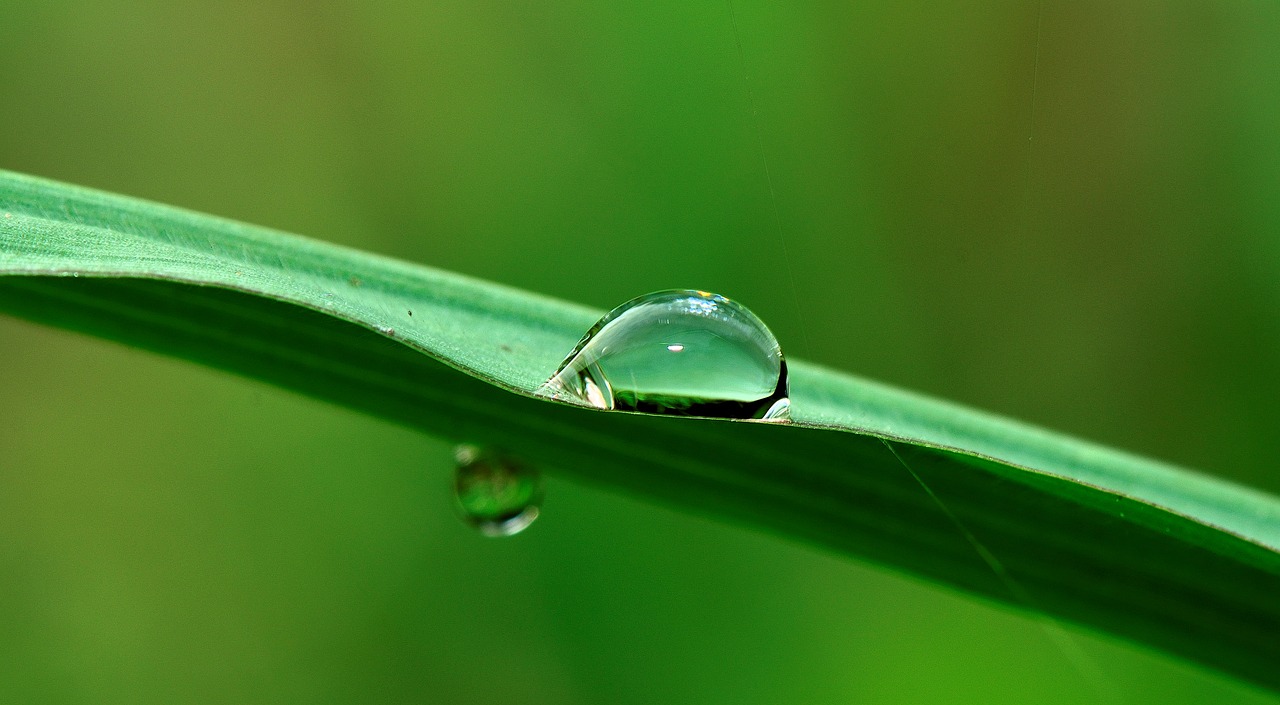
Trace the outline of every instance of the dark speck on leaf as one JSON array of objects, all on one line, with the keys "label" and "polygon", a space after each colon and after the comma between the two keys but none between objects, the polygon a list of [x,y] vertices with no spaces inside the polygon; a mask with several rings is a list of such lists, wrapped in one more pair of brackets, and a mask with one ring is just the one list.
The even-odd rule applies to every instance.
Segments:
[{"label": "dark speck on leaf", "polygon": [[500,344],[500,349],[505,352],[511,352],[512,348],[508,345],[504,344]]},{"label": "dark speck on leaf", "polygon": [[351,275],[348,280],[351,286],[355,287],[359,287],[363,285],[363,281],[359,277]]},{"label": "dark speck on leaf", "polygon": [[413,316],[413,312],[410,310],[406,311],[411,318]]}]

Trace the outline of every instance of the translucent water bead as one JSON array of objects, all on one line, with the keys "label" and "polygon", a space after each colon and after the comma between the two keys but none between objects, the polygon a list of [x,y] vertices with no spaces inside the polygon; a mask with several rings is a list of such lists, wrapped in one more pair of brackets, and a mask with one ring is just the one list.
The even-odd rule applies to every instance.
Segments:
[{"label": "translucent water bead", "polygon": [[540,473],[535,469],[504,453],[469,445],[460,445],[455,450],[455,496],[459,510],[465,520],[484,535],[494,537],[509,536],[523,531],[539,517],[543,489]]},{"label": "translucent water bead", "polygon": [[590,329],[541,390],[551,397],[606,410],[622,410],[658,414],[772,421],[786,421],[789,416],[788,381],[785,361],[777,340],[761,320],[741,304],[717,294],[694,290],[668,290],[637,297],[612,310]]}]

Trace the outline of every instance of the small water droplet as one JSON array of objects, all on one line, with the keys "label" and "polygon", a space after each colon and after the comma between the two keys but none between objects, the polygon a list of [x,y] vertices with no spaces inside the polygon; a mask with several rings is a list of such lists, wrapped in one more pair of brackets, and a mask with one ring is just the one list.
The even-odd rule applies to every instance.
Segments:
[{"label": "small water droplet", "polygon": [[788,382],[785,361],[776,338],[759,318],[739,303],[714,293],[692,290],[669,290],[644,295],[626,302],[600,319],[586,334],[540,391],[547,396],[601,409],[679,415],[786,422],[789,418]]},{"label": "small water droplet", "polygon": [[510,536],[521,532],[534,522],[539,515],[542,498],[541,474],[534,468],[502,452],[469,445],[459,445],[455,450],[456,463],[454,489],[458,506],[464,519],[484,535],[492,537]]}]

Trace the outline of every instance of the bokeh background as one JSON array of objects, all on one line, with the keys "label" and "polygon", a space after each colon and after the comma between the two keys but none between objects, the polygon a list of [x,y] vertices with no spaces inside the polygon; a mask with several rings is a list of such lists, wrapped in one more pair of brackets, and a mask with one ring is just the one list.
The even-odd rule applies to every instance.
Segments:
[{"label": "bokeh background", "polygon": [[[1280,5],[1266,0],[731,2],[118,2],[0,0],[0,167],[153,199],[380,252],[605,308],[643,292],[670,287],[710,288],[742,300],[769,322],[790,355],[1016,417],[1277,492],[1280,367]],[[1070,639],[1101,674],[1096,683],[1033,619],[844,557],[550,477],[544,517],[523,536],[484,540],[455,518],[449,494],[449,444],[235,376],[0,317],[0,700],[9,702],[878,703],[1278,702],[1273,696],[1112,639],[1072,629]]]}]

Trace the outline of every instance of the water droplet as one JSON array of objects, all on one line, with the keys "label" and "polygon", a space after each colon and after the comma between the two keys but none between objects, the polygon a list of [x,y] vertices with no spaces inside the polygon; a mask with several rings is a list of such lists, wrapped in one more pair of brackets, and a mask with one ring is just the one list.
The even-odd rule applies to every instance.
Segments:
[{"label": "water droplet", "polygon": [[542,497],[541,475],[536,469],[502,452],[469,445],[459,445],[455,450],[456,467],[454,489],[458,506],[465,520],[486,536],[497,537],[514,535],[526,529],[539,516]]},{"label": "water droplet", "polygon": [[736,301],[704,291],[670,290],[648,294],[628,301],[601,318],[586,334],[540,391],[547,396],[602,409],[662,414],[786,422],[789,417],[788,383],[785,360],[775,337],[758,317]]}]

